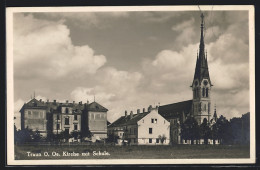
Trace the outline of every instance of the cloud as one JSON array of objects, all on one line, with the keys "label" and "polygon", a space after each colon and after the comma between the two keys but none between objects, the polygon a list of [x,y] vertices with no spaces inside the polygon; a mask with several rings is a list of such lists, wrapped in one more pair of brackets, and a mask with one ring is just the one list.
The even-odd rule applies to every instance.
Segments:
[{"label": "cloud", "polygon": [[173,26],[172,25],[172,30],[175,31],[182,31],[182,30],[192,26],[194,25],[195,20],[196,19],[192,18],[191,19],[184,21],[179,24],[177,24]]},{"label": "cloud", "polygon": [[36,19],[31,15],[16,14],[14,18],[14,54],[15,76],[20,77],[44,77],[49,79],[53,79],[66,76],[73,76],[78,77],[94,73],[106,63],[106,57],[102,55],[96,55],[93,49],[86,45],[80,46],[76,46],[72,44],[70,36],[70,30],[61,22],[55,22],[37,19]]}]

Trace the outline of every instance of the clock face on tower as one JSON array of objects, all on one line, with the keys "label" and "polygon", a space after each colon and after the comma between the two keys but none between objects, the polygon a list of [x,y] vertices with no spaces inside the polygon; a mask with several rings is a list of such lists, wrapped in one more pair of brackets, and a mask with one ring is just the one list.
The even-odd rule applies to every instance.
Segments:
[{"label": "clock face on tower", "polygon": [[208,82],[207,80],[203,80],[205,81],[203,82],[205,86],[209,83]]}]

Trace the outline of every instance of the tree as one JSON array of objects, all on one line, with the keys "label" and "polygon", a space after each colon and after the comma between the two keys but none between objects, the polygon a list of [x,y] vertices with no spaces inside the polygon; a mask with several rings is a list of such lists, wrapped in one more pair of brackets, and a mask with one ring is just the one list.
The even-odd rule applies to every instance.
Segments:
[{"label": "tree", "polygon": [[109,133],[107,140],[106,138],[106,142],[115,143],[117,143],[119,138],[119,136],[114,134],[115,133],[111,133],[110,135]]},{"label": "tree", "polygon": [[32,138],[33,134],[32,130],[27,127],[25,129],[19,130],[16,132],[16,138],[15,136],[16,143],[23,144],[23,143],[32,142]]},{"label": "tree", "polygon": [[34,131],[36,132],[32,132],[32,141],[35,142],[40,142],[42,140],[42,136],[38,130]]},{"label": "tree", "polygon": [[211,134],[211,130],[209,126],[208,122],[206,118],[205,119],[204,117],[203,122],[200,126],[200,135],[203,140],[204,138],[204,144],[208,144],[208,139],[210,138]]},{"label": "tree", "polygon": [[233,136],[232,131],[230,125],[230,123],[222,114],[217,121],[215,125],[217,127],[213,127],[215,128],[214,133],[217,133],[215,134],[220,140],[220,144],[228,144],[232,143],[233,139]]},{"label": "tree", "polygon": [[161,142],[162,145],[166,139],[166,137],[163,133],[162,137],[160,134],[158,137]]},{"label": "tree", "polygon": [[181,133],[182,139],[187,140],[191,140],[191,144],[194,144],[194,140],[196,140],[200,138],[199,127],[199,126],[196,120],[192,117],[188,117],[185,122],[181,125]]}]

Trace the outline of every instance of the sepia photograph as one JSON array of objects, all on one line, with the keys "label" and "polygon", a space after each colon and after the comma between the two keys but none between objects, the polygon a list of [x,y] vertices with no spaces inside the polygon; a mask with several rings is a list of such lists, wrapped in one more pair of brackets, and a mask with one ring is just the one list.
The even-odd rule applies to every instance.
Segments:
[{"label": "sepia photograph", "polygon": [[129,164],[228,164],[255,163],[255,81],[254,6],[213,6],[144,6],[92,7],[29,7],[17,8],[6,8],[7,53],[7,165],[98,165]]}]

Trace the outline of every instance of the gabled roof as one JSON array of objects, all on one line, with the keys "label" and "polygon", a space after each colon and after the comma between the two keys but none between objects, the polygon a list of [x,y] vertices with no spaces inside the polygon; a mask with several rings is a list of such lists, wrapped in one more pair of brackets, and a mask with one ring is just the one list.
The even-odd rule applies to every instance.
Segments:
[{"label": "gabled roof", "polygon": [[136,123],[148,114],[151,112],[145,112],[143,113],[133,114],[133,116],[131,120],[131,115],[123,116],[122,116],[114,122],[113,123],[108,126],[110,127],[115,127],[129,125],[131,125],[138,124]]},{"label": "gabled roof", "polygon": [[88,105],[88,110],[91,111],[95,111],[106,112],[109,110],[107,109],[98,103],[97,102],[93,102]]},{"label": "gabled roof", "polygon": [[188,101],[184,101],[176,103],[160,106],[159,107],[158,111],[163,117],[167,119],[168,118],[175,118],[180,117],[183,113],[183,111],[185,115],[189,114],[191,112],[192,106],[192,100],[186,100]]},{"label": "gabled roof", "polygon": [[31,108],[35,108],[46,109],[47,108],[45,104],[43,103],[45,102],[41,102],[34,98],[35,99],[30,100],[29,102],[24,104],[20,111],[20,112],[24,109]]}]

